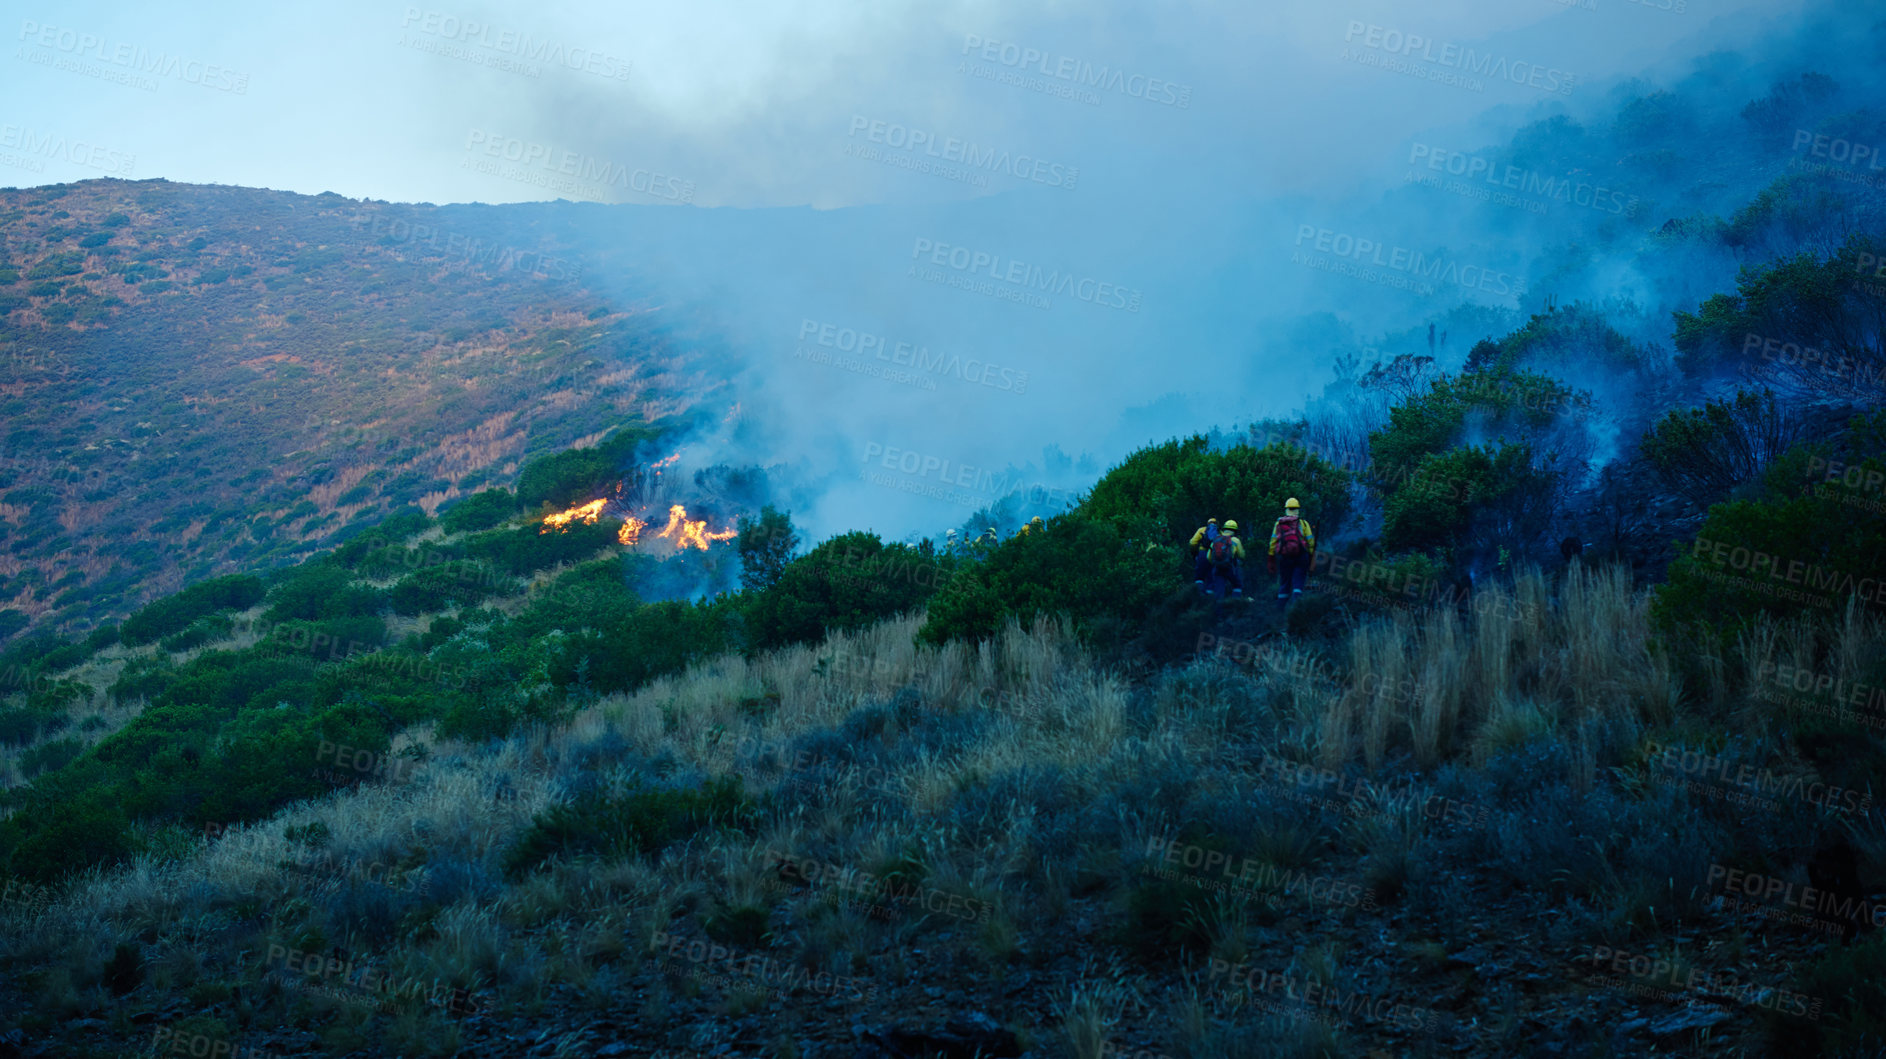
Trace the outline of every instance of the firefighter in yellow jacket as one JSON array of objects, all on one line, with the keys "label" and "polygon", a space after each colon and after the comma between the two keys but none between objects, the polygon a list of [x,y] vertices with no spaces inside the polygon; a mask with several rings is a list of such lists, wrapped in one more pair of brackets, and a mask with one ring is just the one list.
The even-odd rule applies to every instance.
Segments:
[{"label": "firefighter in yellow jacket", "polygon": [[1246,553],[1241,542],[1236,535],[1237,521],[1228,519],[1224,522],[1221,530],[1210,542],[1203,554],[1209,566],[1204,590],[1208,594],[1213,593],[1220,578],[1228,582],[1232,588],[1229,594],[1234,599],[1242,596],[1241,565]]},{"label": "firefighter in yellow jacket", "polygon": [[1210,518],[1205,525],[1199,528],[1190,539],[1188,546],[1193,556],[1195,585],[1201,592],[1205,591],[1210,572],[1208,554],[1209,544],[1218,537],[1221,532],[1217,518]]},{"label": "firefighter in yellow jacket", "polygon": [[1299,500],[1292,496],[1285,503],[1285,512],[1274,524],[1269,544],[1268,569],[1279,576],[1278,599],[1286,604],[1302,593],[1312,561],[1315,544],[1314,534],[1311,525],[1301,517]]}]

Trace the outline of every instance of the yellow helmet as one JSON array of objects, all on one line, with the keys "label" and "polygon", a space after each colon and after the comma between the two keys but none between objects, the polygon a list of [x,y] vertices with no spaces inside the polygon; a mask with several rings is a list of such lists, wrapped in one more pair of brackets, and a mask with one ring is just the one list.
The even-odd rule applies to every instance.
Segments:
[{"label": "yellow helmet", "polygon": [[1291,510],[1301,508],[1297,498],[1292,497],[1287,499],[1284,506],[1286,510]]},{"label": "yellow helmet", "polygon": [[1223,523],[1223,529],[1227,531],[1236,531],[1238,528],[1238,523],[1234,520],[1228,520]]},{"label": "yellow helmet", "polygon": [[1031,519],[1031,524],[1038,525],[1044,524],[1044,519],[1040,516],[1036,516]]}]

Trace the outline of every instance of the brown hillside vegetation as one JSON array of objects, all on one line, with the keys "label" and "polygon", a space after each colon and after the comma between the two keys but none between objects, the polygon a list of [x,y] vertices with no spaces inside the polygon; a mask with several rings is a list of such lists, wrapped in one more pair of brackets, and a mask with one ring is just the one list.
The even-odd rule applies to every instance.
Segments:
[{"label": "brown hillside vegetation", "polygon": [[67,634],[125,614],[157,595],[211,575],[295,563],[355,521],[372,521],[408,504],[431,507],[507,479],[526,455],[562,448],[634,413],[687,408],[712,398],[715,381],[700,377],[654,307],[593,294],[574,263],[553,270],[518,263],[549,261],[541,247],[454,220],[452,241],[418,238],[434,209],[240,188],[110,180],[0,191],[6,247],[0,254],[0,395],[9,432],[0,459],[0,510],[6,551],[24,564],[0,580],[0,609],[13,608]]}]

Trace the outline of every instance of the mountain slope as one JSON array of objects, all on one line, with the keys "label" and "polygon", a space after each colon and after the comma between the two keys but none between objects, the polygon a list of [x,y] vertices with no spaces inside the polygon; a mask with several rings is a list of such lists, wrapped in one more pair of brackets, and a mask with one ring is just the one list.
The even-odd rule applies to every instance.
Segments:
[{"label": "mountain slope", "polygon": [[0,219],[6,239],[0,277],[0,405],[8,424],[0,476],[0,604],[48,626],[84,627],[207,575],[291,561],[349,525],[411,503],[427,509],[513,474],[523,457],[592,438],[629,412],[653,418],[686,410],[712,393],[652,307],[605,303],[581,283],[580,266],[530,248],[481,240],[473,223],[443,230],[429,210],[249,189],[101,180],[74,185],[0,192]]}]

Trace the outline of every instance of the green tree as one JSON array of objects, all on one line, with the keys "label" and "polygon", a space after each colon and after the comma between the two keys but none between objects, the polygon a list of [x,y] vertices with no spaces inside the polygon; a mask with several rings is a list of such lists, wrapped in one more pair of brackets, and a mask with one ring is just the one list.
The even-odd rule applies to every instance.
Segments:
[{"label": "green tree", "polygon": [[1771,390],[1754,393],[1738,390],[1733,399],[1709,402],[1702,408],[1672,410],[1645,435],[1640,448],[1664,481],[1672,489],[1703,505],[1722,498],[1736,487],[1755,480],[1762,470],[1802,437],[1802,422],[1778,405]]},{"label": "green tree", "polygon": [[1242,444],[1213,452],[1203,435],[1139,449],[1100,480],[1078,506],[1077,513],[1085,519],[1110,521],[1123,534],[1150,518],[1162,543],[1184,543],[1207,518],[1239,519],[1253,537],[1282,511],[1284,499],[1295,495],[1303,505],[1303,512],[1322,536],[1336,532],[1348,514],[1351,475],[1302,448],[1280,444],[1257,448]]},{"label": "green tree", "polygon": [[1876,264],[1886,256],[1886,240],[1855,234],[1835,253],[1823,259],[1812,253],[1803,253],[1764,268],[1745,267],[1739,275],[1736,294],[1717,294],[1705,300],[1695,313],[1674,313],[1678,367],[1693,377],[1739,372],[1787,392],[1845,397],[1875,405],[1886,399],[1886,299],[1877,294]]},{"label": "green tree", "polygon": [[751,592],[769,589],[778,582],[798,545],[799,536],[791,523],[788,513],[782,513],[767,504],[755,520],[742,515],[737,522],[738,537],[737,546],[742,565],[741,584],[744,590]]}]

